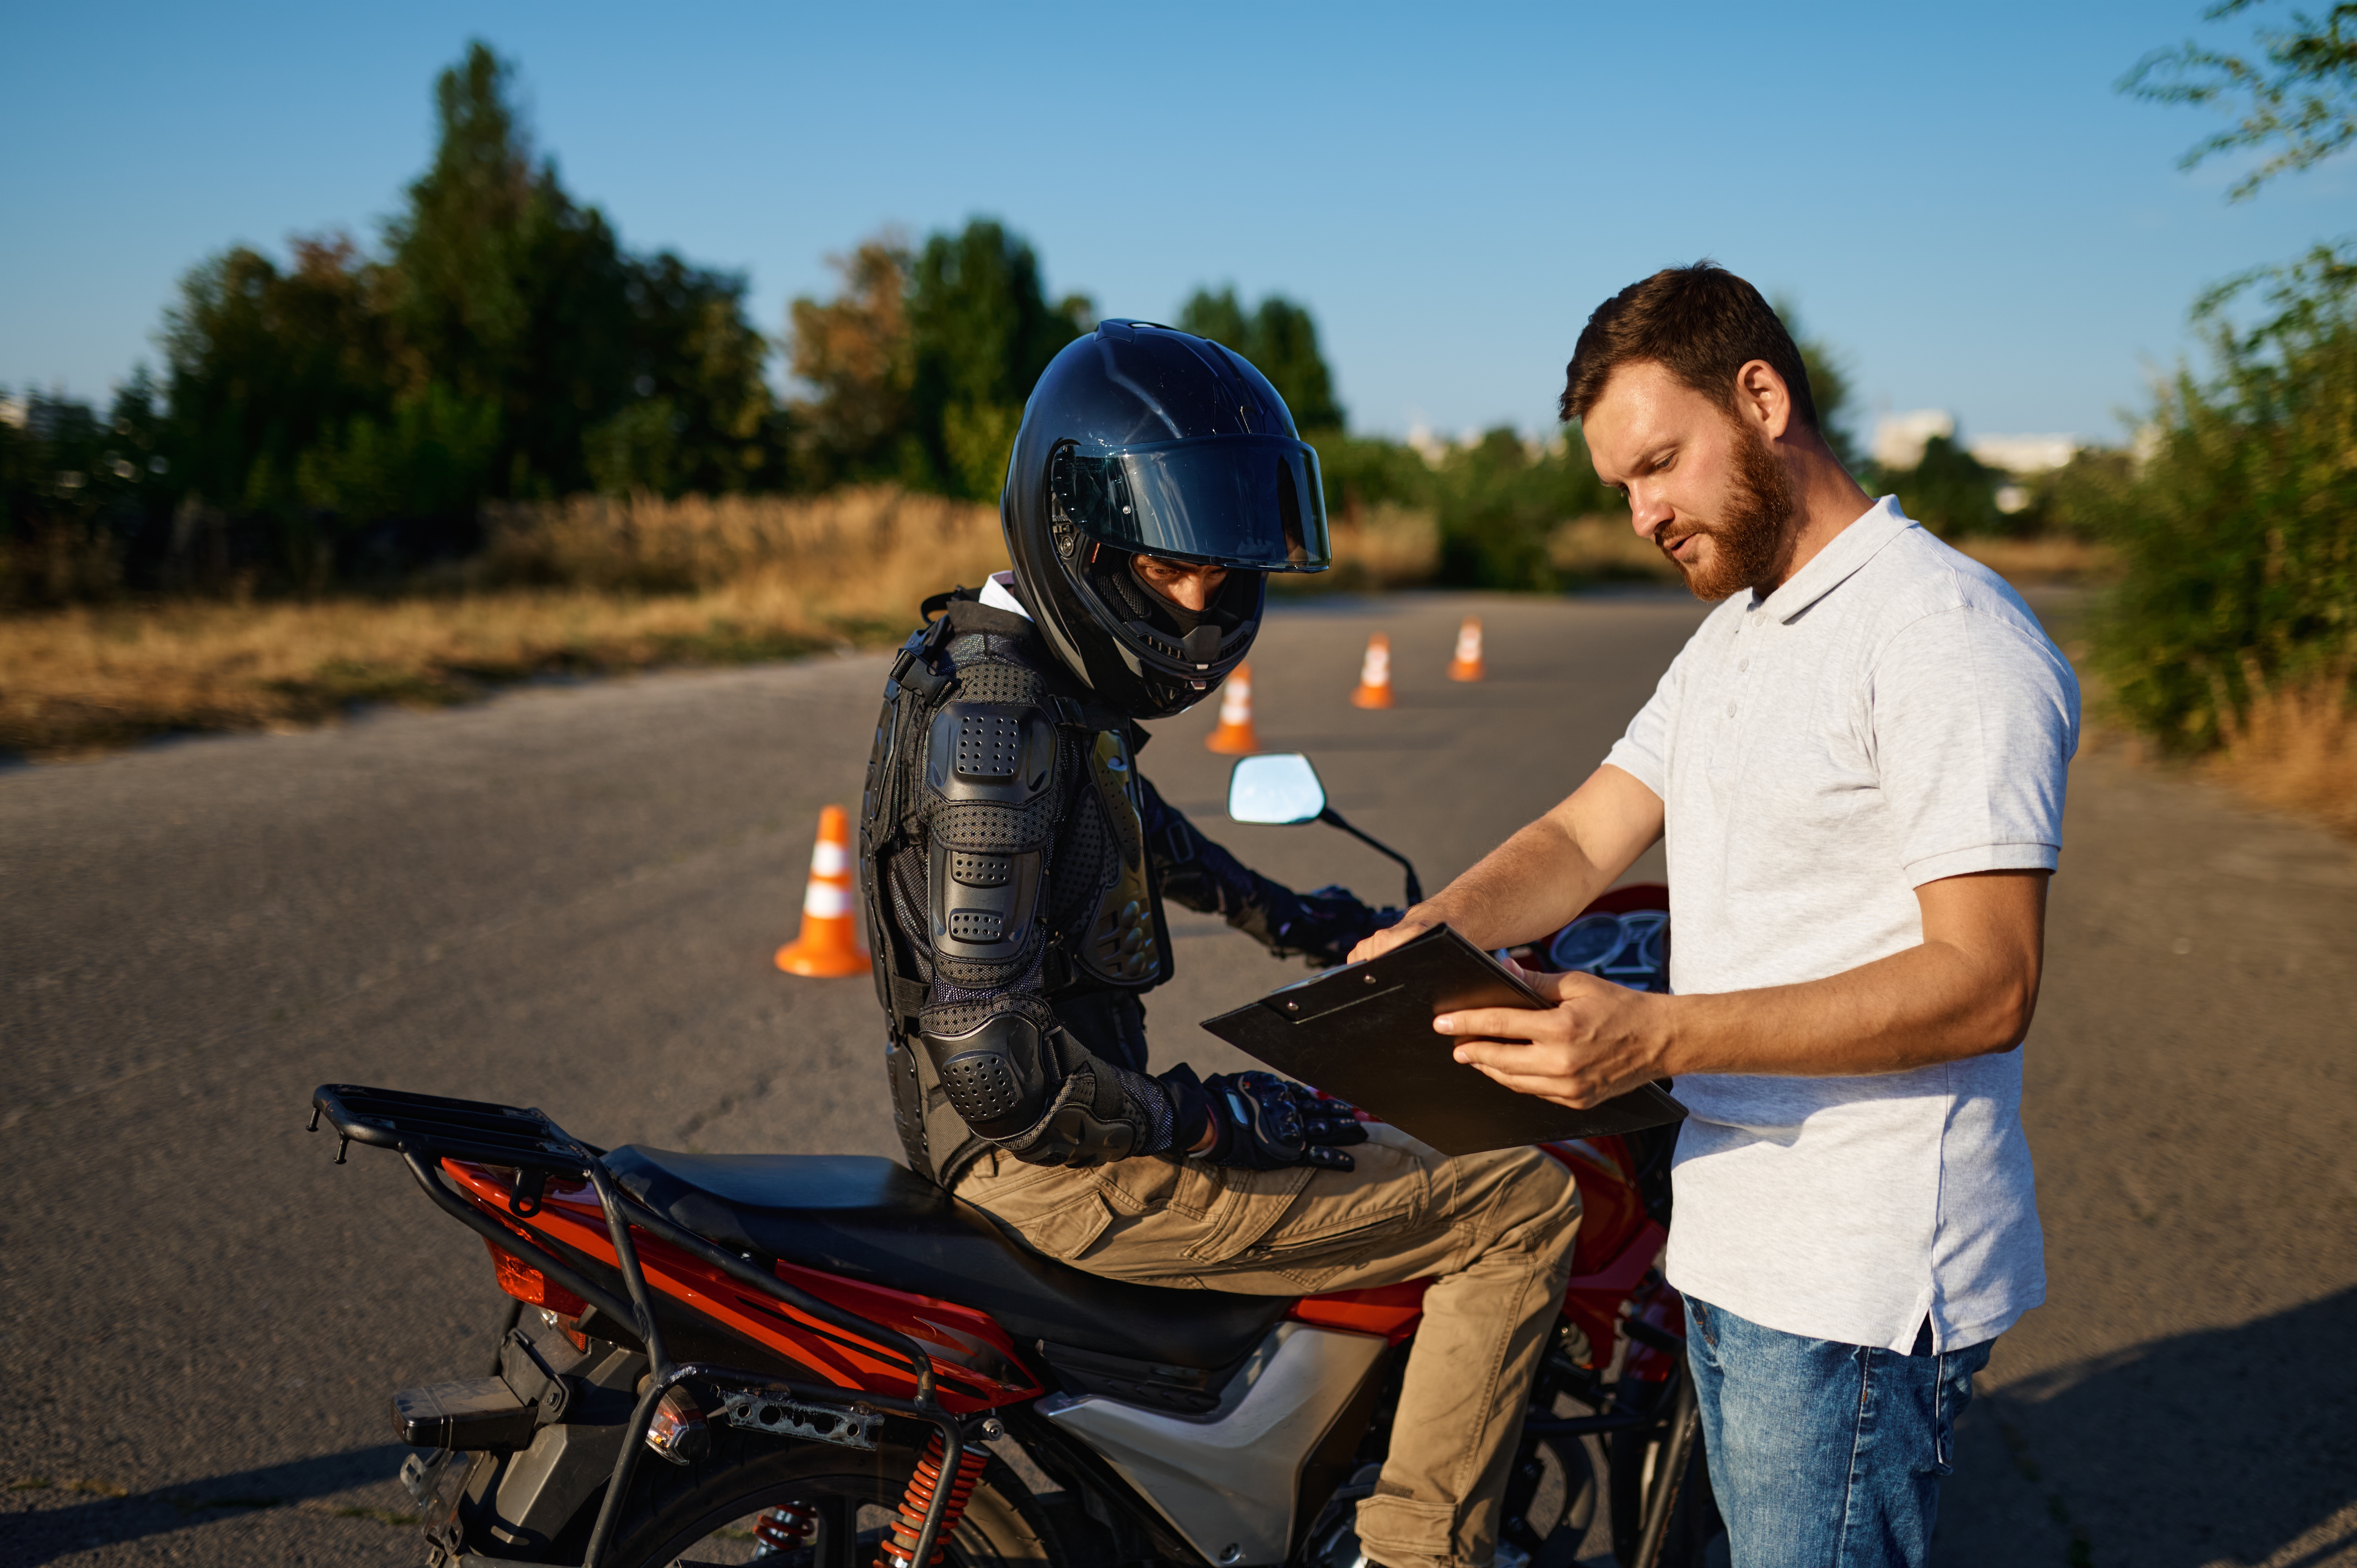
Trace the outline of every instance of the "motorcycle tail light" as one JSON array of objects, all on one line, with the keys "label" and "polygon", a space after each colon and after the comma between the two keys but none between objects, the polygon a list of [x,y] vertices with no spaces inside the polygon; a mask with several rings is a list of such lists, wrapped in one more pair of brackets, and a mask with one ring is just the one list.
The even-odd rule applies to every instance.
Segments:
[{"label": "motorcycle tail light", "polygon": [[547,1279],[543,1273],[504,1251],[486,1239],[485,1244],[494,1262],[499,1286],[503,1292],[522,1302],[565,1316],[577,1318],[586,1309],[587,1304],[572,1293]]}]

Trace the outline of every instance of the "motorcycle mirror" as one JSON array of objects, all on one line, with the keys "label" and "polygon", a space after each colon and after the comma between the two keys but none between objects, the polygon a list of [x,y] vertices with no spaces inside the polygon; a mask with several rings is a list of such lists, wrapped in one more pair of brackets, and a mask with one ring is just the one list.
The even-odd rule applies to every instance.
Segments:
[{"label": "motorcycle mirror", "polygon": [[1327,796],[1318,773],[1307,757],[1295,752],[1250,756],[1237,760],[1232,771],[1227,812],[1236,822],[1272,825],[1293,825],[1318,820],[1327,811]]}]

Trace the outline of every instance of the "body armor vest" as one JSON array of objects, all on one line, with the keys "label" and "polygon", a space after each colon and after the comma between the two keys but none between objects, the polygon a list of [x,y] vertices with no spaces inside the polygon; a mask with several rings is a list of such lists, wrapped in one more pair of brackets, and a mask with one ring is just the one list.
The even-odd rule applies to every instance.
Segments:
[{"label": "body armor vest", "polygon": [[1147,841],[1135,752],[1142,736],[1125,715],[1092,703],[1018,616],[980,605],[965,591],[927,601],[928,625],[907,641],[892,666],[869,761],[860,815],[863,896],[878,993],[890,1023],[887,1057],[897,1127],[912,1167],[950,1187],[989,1144],[973,1127],[975,1113],[1019,1100],[1026,1088],[995,1067],[976,1078],[957,1059],[947,1085],[922,1036],[955,1036],[1020,1012],[1049,1098],[1062,1085],[1088,1086],[1074,1112],[1089,1126],[1110,1126],[1125,1113],[1125,1081],[1139,1087],[1147,1057],[1140,994],[1170,975],[1169,942]]}]

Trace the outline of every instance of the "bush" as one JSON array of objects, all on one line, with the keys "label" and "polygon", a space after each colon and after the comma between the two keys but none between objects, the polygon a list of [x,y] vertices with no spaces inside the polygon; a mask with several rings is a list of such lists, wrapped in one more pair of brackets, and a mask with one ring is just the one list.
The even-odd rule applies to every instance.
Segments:
[{"label": "bush", "polygon": [[[2089,529],[2115,550],[2124,575],[2095,628],[2096,661],[2124,717],[2176,751],[2210,750],[2230,736],[2266,693],[2325,681],[2357,651],[2357,263],[2338,249],[2320,248],[2300,263],[2244,277],[2212,293],[2196,310],[2216,366],[2207,381],[2183,370],[2161,387],[2136,462],[2089,466],[2058,489],[2054,503],[2065,524]],[[2227,308],[2257,282],[2273,314],[2245,331],[2228,321]]]}]

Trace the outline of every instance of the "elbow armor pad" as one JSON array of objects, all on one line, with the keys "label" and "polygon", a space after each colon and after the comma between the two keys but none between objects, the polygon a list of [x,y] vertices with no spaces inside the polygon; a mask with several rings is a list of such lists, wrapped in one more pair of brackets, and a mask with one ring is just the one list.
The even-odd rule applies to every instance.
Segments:
[{"label": "elbow armor pad", "polygon": [[1050,1067],[1056,1046],[1028,1016],[1009,1012],[996,1015],[972,1030],[953,1036],[926,1033],[922,1041],[951,1105],[974,1131],[1028,1164],[1085,1167],[1122,1159],[1135,1148],[1140,1132],[1130,1115],[1123,1083],[1114,1070],[1091,1059],[1065,1075],[1050,1093]]},{"label": "elbow armor pad", "polygon": [[979,1134],[996,1143],[1018,1137],[1039,1121],[1050,1095],[1047,1044],[1037,1023],[1019,1013],[1003,1011],[965,1033],[945,1036],[928,1030],[922,1037],[938,1079],[953,1109]]}]

